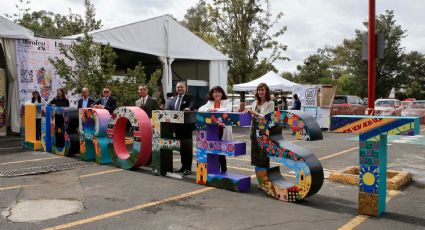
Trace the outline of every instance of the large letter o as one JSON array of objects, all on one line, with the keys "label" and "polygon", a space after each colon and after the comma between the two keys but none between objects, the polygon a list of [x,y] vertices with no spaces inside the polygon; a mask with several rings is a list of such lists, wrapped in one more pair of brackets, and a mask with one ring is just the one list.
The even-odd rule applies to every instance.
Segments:
[{"label": "large letter o", "polygon": [[[150,120],[145,111],[138,107],[120,107],[114,111],[109,122],[107,133],[109,138],[111,139],[108,148],[115,166],[125,169],[130,169],[137,168],[148,163],[151,159],[152,145],[152,126]],[[125,133],[127,121],[130,121],[133,130],[132,130],[134,139],[133,148],[131,152],[128,151],[125,144]]]}]

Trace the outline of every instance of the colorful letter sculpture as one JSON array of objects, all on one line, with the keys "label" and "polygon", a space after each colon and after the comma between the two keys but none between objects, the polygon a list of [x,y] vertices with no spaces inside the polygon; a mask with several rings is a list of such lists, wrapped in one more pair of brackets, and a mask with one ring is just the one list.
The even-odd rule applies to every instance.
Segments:
[{"label": "colorful letter sculpture", "polygon": [[44,118],[42,122],[42,141],[45,151],[64,156],[72,155],[79,152],[79,140],[78,127],[79,123],[78,112],[75,108],[69,107],[61,107],[47,106],[43,110],[42,115],[44,112]]},{"label": "colorful letter sculpture", "polygon": [[[114,111],[108,125],[107,133],[109,140],[108,148],[113,161],[116,166],[125,169],[135,169],[150,162],[152,149],[152,126],[150,120],[145,111],[138,107],[120,107]],[[125,138],[127,121],[130,121],[133,134],[133,149],[129,152],[126,147]]]},{"label": "colorful letter sculpture", "polygon": [[24,125],[25,129],[24,136],[24,147],[28,149],[35,150],[40,150],[42,149],[42,145],[41,140],[37,140],[36,137],[36,121],[37,113],[41,114],[41,106],[37,106],[33,104],[26,104],[24,110],[25,115],[24,118]]},{"label": "colorful letter sculpture", "polygon": [[259,125],[257,129],[257,140],[260,151],[258,152],[252,151],[252,154],[264,154],[294,171],[296,175],[296,184],[288,182],[281,174],[278,166],[273,168],[255,165],[256,174],[260,189],[264,191],[269,195],[283,201],[296,202],[317,193],[320,189],[324,180],[323,169],[320,162],[314,154],[307,150],[301,147],[284,140],[282,134],[282,130],[283,126],[289,125],[292,130],[302,131],[307,135],[309,140],[322,140],[323,138],[320,127],[314,118],[304,112],[298,111],[276,111],[265,116],[264,119],[259,120]]},{"label": "colorful letter sculpture", "polygon": [[[154,175],[164,175],[168,172],[173,172],[173,150],[188,151],[192,151],[193,144],[191,127],[196,123],[196,113],[192,112],[175,111],[167,110],[163,111],[159,110],[155,110],[152,114],[153,132],[153,138],[152,140],[153,144],[152,171]],[[181,131],[183,126],[188,126],[187,133],[181,134],[178,136],[184,139],[178,139],[173,135],[173,131]],[[188,147],[186,149],[181,149],[182,144]]]},{"label": "colorful letter sculpture", "polygon": [[360,162],[359,171],[359,213],[365,215],[378,216],[385,211],[386,203],[386,189],[387,167],[387,135],[417,135],[420,131],[420,121],[418,117],[396,117],[374,116],[357,116],[339,115],[331,117],[331,130],[343,133],[355,133],[359,134],[359,158]]},{"label": "colorful letter sculpture", "polygon": [[110,118],[111,117],[107,109],[97,109],[87,108],[85,109],[80,109],[80,123],[79,127],[80,131],[80,148],[81,156],[82,160],[88,161],[95,160],[99,164],[107,164],[112,162],[112,159],[108,149],[108,144],[109,140],[107,136],[107,130]]},{"label": "colorful letter sculpture", "polygon": [[251,186],[251,178],[248,176],[219,172],[219,155],[234,157],[246,154],[246,143],[239,141],[219,141],[219,131],[220,125],[233,126],[249,126],[251,122],[251,116],[246,113],[198,113],[197,116],[197,141],[196,139],[197,151],[196,182],[199,184],[240,192],[249,190]]}]

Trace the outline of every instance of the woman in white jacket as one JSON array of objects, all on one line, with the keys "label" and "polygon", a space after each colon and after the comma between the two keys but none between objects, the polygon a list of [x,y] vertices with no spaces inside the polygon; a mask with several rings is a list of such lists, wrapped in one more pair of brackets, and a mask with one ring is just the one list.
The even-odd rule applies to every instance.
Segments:
[{"label": "woman in white jacket", "polygon": [[264,168],[270,168],[269,162],[269,158],[265,152],[260,150],[258,146],[257,135],[256,135],[258,124],[258,120],[262,119],[268,114],[274,111],[274,102],[271,98],[270,88],[264,83],[260,83],[257,87],[256,91],[255,98],[256,99],[252,105],[252,109],[245,111],[249,113],[253,116],[253,121],[251,127],[251,136],[250,134],[251,142],[251,165]]},{"label": "woman in white jacket", "polygon": [[[216,87],[211,88],[208,94],[207,98],[208,102],[206,104],[199,108],[199,112],[231,112],[231,104],[228,102],[227,97],[223,89],[219,86],[214,86]],[[220,126],[220,132],[219,136],[220,140],[233,140],[232,135],[232,126]],[[223,173],[227,171],[226,159],[224,155],[220,155],[219,160],[221,171]]]}]

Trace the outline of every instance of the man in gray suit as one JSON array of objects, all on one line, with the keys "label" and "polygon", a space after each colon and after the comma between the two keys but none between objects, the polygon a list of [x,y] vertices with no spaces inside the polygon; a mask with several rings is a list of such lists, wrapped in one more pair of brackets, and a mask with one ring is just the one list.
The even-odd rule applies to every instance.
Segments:
[{"label": "man in gray suit", "polygon": [[142,84],[139,87],[138,92],[139,90],[140,99],[135,102],[135,104],[138,108],[139,107],[144,110],[147,114],[150,119],[152,116],[152,110],[159,110],[159,106],[156,99],[148,95],[149,92],[147,86],[148,85]]}]

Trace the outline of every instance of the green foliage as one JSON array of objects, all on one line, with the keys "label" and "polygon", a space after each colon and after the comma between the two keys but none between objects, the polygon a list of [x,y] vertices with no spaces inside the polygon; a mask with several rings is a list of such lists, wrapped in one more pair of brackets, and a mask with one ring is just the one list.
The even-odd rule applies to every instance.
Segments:
[{"label": "green foliage", "polygon": [[353,85],[355,85],[356,80],[351,76],[347,74],[344,74],[340,77],[339,77],[337,85],[337,94],[344,95],[356,95],[357,91],[356,91],[358,87],[353,87]]},{"label": "green foliage", "polygon": [[322,81],[326,81],[323,79],[328,79],[332,80],[332,73],[330,69],[330,63],[329,59],[325,56],[323,52],[319,50],[320,51],[316,54],[310,55],[306,60],[305,58],[304,65],[302,66],[297,66],[299,73],[298,77],[302,83],[311,84],[318,84]]},{"label": "green foliage", "polygon": [[[325,82],[329,82],[329,78],[338,78],[338,93],[357,95],[363,97],[367,97],[368,76],[367,61],[362,60],[362,55],[361,36],[367,31],[356,30],[356,36],[352,39],[345,39],[342,44],[335,47],[327,47],[323,49],[319,49],[317,53],[309,56],[304,62],[304,65],[298,67],[300,80],[304,83],[316,84]],[[384,58],[377,60],[376,83],[376,98],[387,97],[393,87],[406,86],[409,84],[409,79],[416,78],[412,76],[424,76],[420,72],[420,62],[423,62],[418,55],[411,55],[412,59],[418,62],[414,63],[405,60],[404,47],[401,46],[401,39],[405,37],[405,32],[400,25],[397,25],[393,11],[386,11],[385,13],[378,16],[376,21],[378,33],[383,33],[385,38],[386,43],[384,53]],[[406,67],[409,63],[416,70]],[[364,22],[365,28],[367,28],[367,22]]]},{"label": "green foliage", "polygon": [[260,61],[262,62],[257,63],[253,71],[252,75],[256,77],[257,78],[269,72],[270,71],[278,72],[278,71],[273,64],[272,64],[265,59],[264,59]]},{"label": "green foliage", "polygon": [[218,47],[218,39],[215,35],[213,25],[211,21],[208,17],[208,6],[205,0],[199,0],[196,6],[189,8],[186,12],[184,19],[181,23],[192,32],[214,47]]},{"label": "green foliage", "polygon": [[133,70],[128,68],[126,73],[123,79],[118,79],[114,81],[111,88],[115,96],[119,99],[117,103],[118,106],[125,106],[134,105],[136,100],[137,100],[141,97],[138,94],[138,89],[139,85],[144,84],[148,86],[149,93],[152,97],[152,95],[159,91],[158,88],[158,82],[161,77],[161,69],[157,69],[151,76],[148,81],[145,71],[145,68],[140,61],[137,66]]},{"label": "green foliage", "polygon": [[[211,4],[207,4],[205,0],[200,0],[197,5],[189,9],[186,14],[183,23],[186,27],[222,52],[229,56],[231,60],[229,64],[229,81],[230,85],[241,83],[250,80],[259,76],[258,74],[268,70],[275,69],[272,63],[277,60],[283,60],[288,59],[282,55],[287,47],[276,40],[283,35],[286,30],[286,27],[277,28],[276,32],[270,33],[271,29],[279,22],[283,15],[282,13],[278,13],[276,17],[272,18],[270,0],[234,0],[230,1],[224,0],[213,0]],[[259,53],[266,50],[270,51],[270,55],[259,63]]]},{"label": "green foliage", "polygon": [[[85,27],[85,22],[81,15],[76,14],[72,13],[70,9],[68,15],[63,15],[54,13],[50,11],[43,10],[31,12],[31,8],[28,6],[30,1],[19,0],[20,5],[17,4],[15,5],[18,12],[11,15],[7,14],[6,13],[6,17],[22,26],[26,27],[34,32],[36,36],[40,37],[49,38],[59,38],[71,35],[82,33]],[[96,19],[92,18],[91,23],[89,30],[100,29],[101,25],[101,20],[97,21]]]},{"label": "green foliage", "polygon": [[282,75],[281,76],[286,79],[293,82],[298,82],[298,79],[295,73],[288,72],[284,72],[280,74]]},{"label": "green foliage", "polygon": [[423,99],[424,98],[424,94],[422,93],[422,89],[423,85],[421,86],[419,82],[413,81],[409,86],[406,91],[406,97],[411,98]]},{"label": "green foliage", "polygon": [[232,84],[245,82],[258,76],[253,76],[253,71],[259,59],[259,52],[266,50],[271,50],[271,55],[266,59],[270,64],[279,59],[282,60],[288,59],[282,55],[286,50],[286,46],[279,43],[277,39],[285,33],[286,27],[278,28],[274,34],[270,34],[270,29],[277,24],[283,15],[281,12],[274,18],[272,18],[270,0],[235,0],[231,1],[223,0],[213,0],[212,4],[208,6],[210,19],[213,23],[216,35],[220,42],[219,43],[218,49],[228,55],[231,59],[229,67],[229,82]]},{"label": "green foliage", "polygon": [[[414,97],[420,99],[424,99],[425,89],[425,56],[417,51],[413,51],[403,56],[405,57],[404,58],[404,67],[406,72],[407,80],[407,85],[419,85],[421,93],[422,93],[422,97]],[[416,84],[413,83],[418,83]]]},{"label": "green foliage", "polygon": [[[61,45],[60,50],[61,54],[65,56],[65,59],[56,57],[49,59],[57,70],[59,75],[65,79],[65,90],[70,91],[75,94],[80,93],[83,87],[89,88],[92,96],[96,98],[101,97],[103,87],[108,86],[112,81],[112,75],[115,71],[115,65],[114,63],[117,58],[117,56],[110,45],[104,46],[93,43],[92,37],[88,35],[88,31],[96,27],[94,18],[95,14],[94,6],[87,0],[85,1],[86,17],[92,17],[90,18],[85,18],[84,25],[84,35],[80,41],[72,43],[70,46]],[[70,60],[76,63],[74,66],[68,64]]]}]

